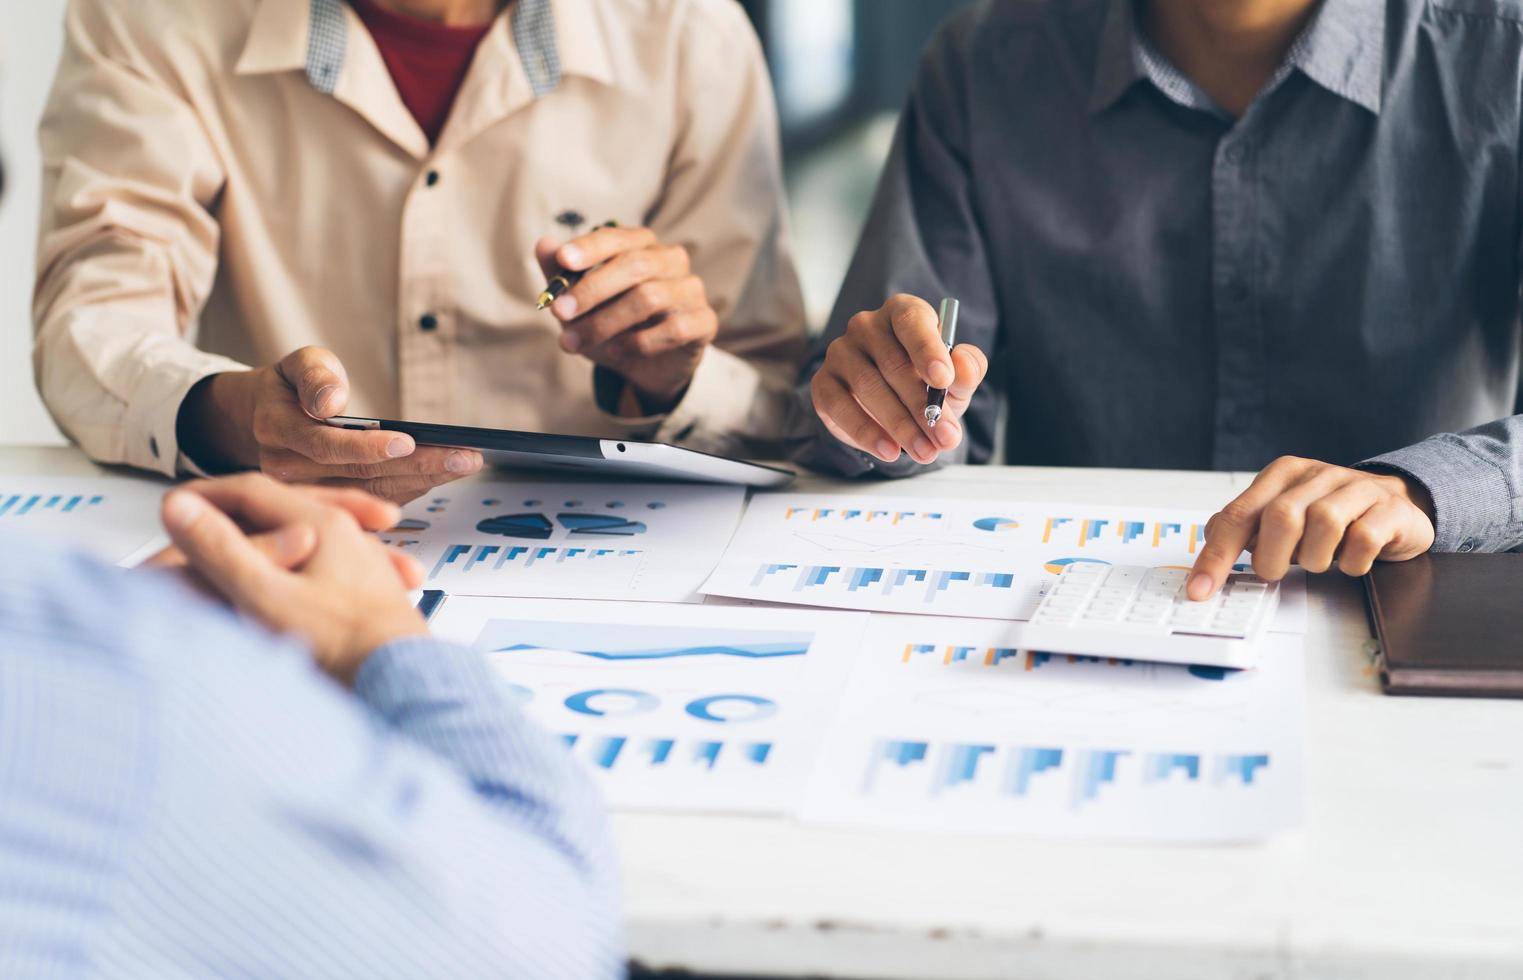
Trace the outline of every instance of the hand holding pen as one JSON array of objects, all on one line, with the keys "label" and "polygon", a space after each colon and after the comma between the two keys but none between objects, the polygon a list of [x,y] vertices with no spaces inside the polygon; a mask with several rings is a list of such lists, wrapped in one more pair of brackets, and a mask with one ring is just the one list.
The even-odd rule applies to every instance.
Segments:
[{"label": "hand holding pen", "polygon": [[955,344],[956,302],[950,299],[942,305],[949,315],[943,320],[925,300],[903,294],[894,296],[879,310],[859,313],[850,319],[841,336],[831,343],[810,385],[815,408],[828,430],[841,442],[890,463],[906,451],[915,462],[928,463],[959,445],[964,435],[961,419],[989,367],[986,355],[970,344]]},{"label": "hand holding pen", "polygon": [[718,319],[708,302],[703,282],[693,273],[687,251],[682,246],[663,244],[650,229],[619,227],[611,222],[561,244],[541,239],[534,251],[548,283],[537,301],[561,324],[560,347],[568,353],[578,354],[623,377],[639,402],[634,414],[656,414],[671,409],[685,392],[707,347],[718,333]]}]

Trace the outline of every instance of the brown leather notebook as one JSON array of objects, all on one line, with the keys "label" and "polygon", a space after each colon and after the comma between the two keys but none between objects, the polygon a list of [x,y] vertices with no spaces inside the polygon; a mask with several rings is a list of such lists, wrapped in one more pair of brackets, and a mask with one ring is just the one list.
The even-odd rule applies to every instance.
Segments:
[{"label": "brown leather notebook", "polygon": [[1383,688],[1387,694],[1511,698],[1523,698],[1523,554],[1431,554],[1407,562],[1377,563],[1365,582],[1374,629],[1381,648],[1377,661]]}]

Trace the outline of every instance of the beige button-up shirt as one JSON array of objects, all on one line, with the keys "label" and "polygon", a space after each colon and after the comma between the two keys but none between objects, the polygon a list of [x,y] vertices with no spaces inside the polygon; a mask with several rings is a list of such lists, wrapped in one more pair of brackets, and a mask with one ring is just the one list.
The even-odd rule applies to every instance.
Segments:
[{"label": "beige button-up shirt", "polygon": [[[517,0],[483,39],[437,145],[432,147],[403,104],[369,32],[341,0],[71,0],[64,56],[41,127],[45,185],[35,302],[35,366],[40,392],[61,427],[95,458],[172,473],[187,466],[175,439],[176,412],[191,386],[210,373],[267,365],[306,344],[330,348],[343,360],[354,390],[347,414],[611,437],[645,436],[712,451],[737,452],[779,436],[789,424],[789,391],[804,341],[802,300],[788,249],[772,92],[756,37],[733,0]],[[538,236],[568,234],[555,218],[567,212],[651,228],[666,242],[687,246],[721,324],[684,399],[667,417],[618,419],[594,396],[591,362],[558,348],[559,324],[532,304],[544,281],[531,249]]]}]

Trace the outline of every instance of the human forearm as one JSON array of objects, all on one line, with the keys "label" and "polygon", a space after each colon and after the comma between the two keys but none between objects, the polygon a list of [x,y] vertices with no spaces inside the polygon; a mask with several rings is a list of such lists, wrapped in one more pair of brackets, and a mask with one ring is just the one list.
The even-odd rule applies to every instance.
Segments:
[{"label": "human forearm", "polygon": [[606,875],[611,863],[603,807],[589,779],[555,740],[527,721],[478,653],[424,637],[396,641],[374,652],[358,673],[354,692],[392,729],[439,757],[464,776],[480,796],[547,839],[589,874]]}]

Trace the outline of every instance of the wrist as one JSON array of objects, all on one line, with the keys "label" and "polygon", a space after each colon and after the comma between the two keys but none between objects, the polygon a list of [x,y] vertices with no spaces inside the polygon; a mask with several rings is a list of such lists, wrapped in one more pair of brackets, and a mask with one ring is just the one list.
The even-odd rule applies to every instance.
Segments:
[{"label": "wrist", "polygon": [[181,451],[207,472],[218,473],[258,467],[258,450],[251,429],[253,371],[215,373],[202,379],[190,391],[182,402],[177,416],[176,431]]},{"label": "wrist", "polygon": [[324,665],[330,675],[346,686],[352,687],[355,678],[365,663],[375,652],[389,645],[405,639],[429,635],[426,622],[416,610],[409,606],[404,613],[382,619],[367,620],[357,626],[341,652]]},{"label": "wrist", "polygon": [[687,392],[691,379],[687,379],[674,388],[654,389],[647,389],[630,380],[626,379],[624,391],[619,400],[619,415],[624,416],[642,417],[668,414],[679,404]]}]

